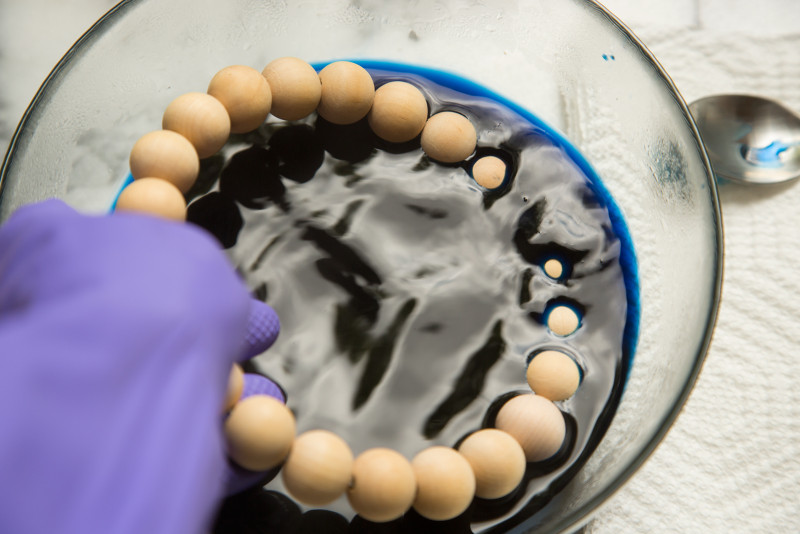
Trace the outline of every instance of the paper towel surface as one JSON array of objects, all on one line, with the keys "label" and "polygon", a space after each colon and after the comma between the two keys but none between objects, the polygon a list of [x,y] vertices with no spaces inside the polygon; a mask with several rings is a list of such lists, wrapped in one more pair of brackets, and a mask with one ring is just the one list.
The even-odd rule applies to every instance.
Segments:
[{"label": "paper towel surface", "polygon": [[[720,188],[724,224],[725,266],[722,302],[712,346],[697,384],[677,422],[651,458],[621,491],[598,513],[586,531],[594,534],[647,532],[654,533],[683,532],[724,533],[737,532],[800,532],[800,371],[800,183],[754,188],[727,184]],[[649,17],[643,4],[627,0],[609,0],[604,4],[632,27],[672,77],[687,102],[715,93],[749,93],[775,98],[800,111],[800,3],[789,0],[751,1],[699,0],[692,6],[675,4],[671,16]]]},{"label": "paper towel surface", "polygon": [[[712,347],[696,387],[672,430],[644,467],[602,508],[585,530],[593,534],[660,533],[800,532],[800,349],[800,183],[755,189],[727,185],[720,190],[725,228],[725,276],[722,304]],[[712,93],[747,92],[775,98],[800,111],[800,2],[793,0],[605,0],[605,4],[636,32],[669,73],[688,102]],[[55,0],[0,0],[0,143],[5,147],[35,90],[64,52],[101,14],[114,5],[113,0],[76,0],[68,3]]]}]

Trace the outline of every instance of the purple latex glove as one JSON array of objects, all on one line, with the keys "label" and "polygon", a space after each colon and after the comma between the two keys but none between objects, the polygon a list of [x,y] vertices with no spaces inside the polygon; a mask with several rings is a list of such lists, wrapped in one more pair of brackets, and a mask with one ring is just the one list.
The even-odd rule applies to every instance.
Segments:
[{"label": "purple latex glove", "polygon": [[157,534],[201,533],[212,518],[230,475],[223,445],[221,408],[231,363],[266,349],[277,337],[278,319],[267,305],[252,300],[214,240],[199,228],[128,213],[99,218],[80,215],[57,200],[21,209],[0,229],[0,533]]}]

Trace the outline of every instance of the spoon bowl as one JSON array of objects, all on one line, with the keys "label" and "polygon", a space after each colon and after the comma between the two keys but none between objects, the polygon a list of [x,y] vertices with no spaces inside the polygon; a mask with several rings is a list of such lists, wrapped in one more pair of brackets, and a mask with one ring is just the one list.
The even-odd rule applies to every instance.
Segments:
[{"label": "spoon bowl", "polygon": [[800,177],[800,116],[775,101],[750,95],[714,95],[697,100],[690,105],[690,109],[707,150],[712,167],[717,177],[744,184],[773,184],[790,181]]}]

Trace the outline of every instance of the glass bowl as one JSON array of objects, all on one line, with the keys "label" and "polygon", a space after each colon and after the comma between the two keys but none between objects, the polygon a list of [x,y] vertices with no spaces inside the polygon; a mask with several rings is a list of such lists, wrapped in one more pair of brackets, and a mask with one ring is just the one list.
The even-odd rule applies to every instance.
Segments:
[{"label": "glass bowl", "polygon": [[0,221],[5,220],[18,206],[56,196],[85,212],[107,212],[128,173],[128,152],[140,135],[159,127],[162,110],[180,93],[205,89],[212,74],[231,63],[260,68],[276,57],[291,55],[316,63],[341,58],[363,58],[414,64],[446,71],[474,80],[538,116],[572,143],[597,172],[627,221],[637,257],[640,280],[641,317],[638,347],[618,411],[594,453],[570,481],[539,512],[521,519],[511,532],[557,532],[575,528],[632,475],[658,444],[679,412],[699,372],[710,341],[720,294],[722,262],[721,220],[715,183],[700,139],[686,105],[665,72],[631,32],[600,5],[584,0],[542,0],[489,2],[461,0],[391,2],[376,0],[317,0],[295,1],[129,0],[119,4],[87,32],[64,57],[39,90],[13,138],[0,175]]}]

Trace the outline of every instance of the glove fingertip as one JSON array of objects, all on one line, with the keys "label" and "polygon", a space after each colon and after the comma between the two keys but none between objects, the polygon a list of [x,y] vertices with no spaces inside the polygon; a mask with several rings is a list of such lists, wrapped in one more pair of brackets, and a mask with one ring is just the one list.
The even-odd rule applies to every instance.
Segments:
[{"label": "glove fingertip", "polygon": [[261,375],[249,373],[245,373],[244,378],[244,384],[241,397],[241,400],[254,395],[267,395],[275,398],[283,403],[286,403],[286,395],[283,389],[275,382]]},{"label": "glove fingertip", "polygon": [[249,359],[265,351],[273,345],[278,336],[280,329],[280,321],[275,311],[268,305],[256,299],[252,299],[250,312],[245,339],[245,346],[243,359]]}]

